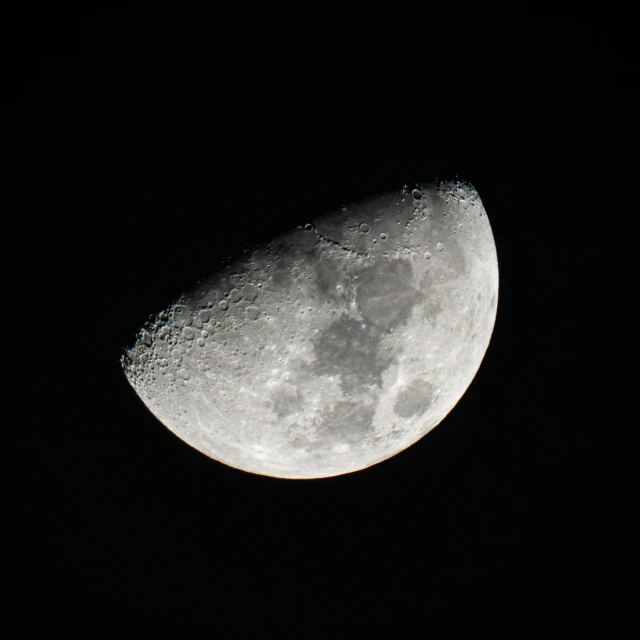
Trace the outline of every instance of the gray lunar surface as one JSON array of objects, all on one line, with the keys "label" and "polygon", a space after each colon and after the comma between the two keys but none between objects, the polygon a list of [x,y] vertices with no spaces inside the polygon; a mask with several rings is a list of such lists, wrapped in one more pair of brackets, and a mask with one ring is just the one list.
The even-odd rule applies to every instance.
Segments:
[{"label": "gray lunar surface", "polygon": [[217,461],[247,472],[285,478],[320,478],[357,471],[387,459],[415,443],[443,420],[463,395],[478,370],[488,346],[495,322],[498,296],[498,265],[494,240],[487,215],[474,187],[454,181],[436,184],[416,184],[351,204],[312,221],[249,251],[199,283],[144,326],[121,360],[129,383],[152,413],[184,442]]}]

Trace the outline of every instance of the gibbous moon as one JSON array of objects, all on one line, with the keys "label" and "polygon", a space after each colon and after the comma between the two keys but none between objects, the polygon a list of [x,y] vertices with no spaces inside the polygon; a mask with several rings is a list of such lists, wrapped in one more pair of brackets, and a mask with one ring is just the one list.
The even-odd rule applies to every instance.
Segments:
[{"label": "gibbous moon", "polygon": [[402,452],[440,423],[462,397],[479,368],[493,332],[498,300],[498,268],[495,243],[484,207],[474,187],[464,182],[445,182],[437,184],[416,184],[342,207],[249,251],[197,285],[143,327],[134,344],[121,359],[128,381],[152,413],[184,442],[217,461],[248,472],[282,478],[303,479],[329,477],[364,469]]}]

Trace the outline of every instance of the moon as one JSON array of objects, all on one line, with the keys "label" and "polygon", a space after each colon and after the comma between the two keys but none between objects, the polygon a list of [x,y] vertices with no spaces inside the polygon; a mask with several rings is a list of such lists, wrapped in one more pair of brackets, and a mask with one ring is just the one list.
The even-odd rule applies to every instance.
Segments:
[{"label": "moon", "polygon": [[475,187],[462,181],[414,184],[339,207],[229,261],[147,322],[120,360],[128,381],[150,411],[181,440],[213,459],[242,471],[279,478],[302,479],[329,477],[358,471],[390,458],[418,441],[448,415],[473,381],[488,347],[496,318],[499,280],[496,247],[486,212]]}]

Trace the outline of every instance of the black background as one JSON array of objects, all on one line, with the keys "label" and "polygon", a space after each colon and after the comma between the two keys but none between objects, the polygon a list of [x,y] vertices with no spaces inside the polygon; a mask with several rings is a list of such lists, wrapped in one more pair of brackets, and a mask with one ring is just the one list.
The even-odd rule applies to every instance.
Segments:
[{"label": "black background", "polygon": [[[16,429],[10,428],[9,491],[17,507],[18,606],[26,623],[56,628],[91,619],[93,630],[209,630],[273,624],[309,635],[325,627],[367,635],[382,627],[516,618],[523,625],[562,619],[586,628],[599,619],[612,625],[624,608],[617,502],[619,497],[612,443],[620,436],[613,368],[603,365],[625,325],[613,312],[620,298],[609,269],[622,270],[615,236],[626,235],[629,184],[623,170],[629,141],[632,85],[625,38],[611,28],[567,20],[489,33],[475,45],[419,64],[385,68],[364,56],[349,63],[298,61],[291,50],[280,61],[229,63],[214,55],[179,62],[172,57],[43,52],[24,62],[15,98],[20,149],[16,163],[27,177],[15,218],[22,230],[6,250],[15,257],[14,358]],[[125,380],[118,359],[144,321],[232,253],[338,205],[388,187],[434,177],[468,179],[479,191],[494,231],[500,268],[500,296],[495,332],[479,373],[455,409],[433,432],[397,457],[358,473],[315,481],[286,481],[244,473],[211,460],[181,442],[149,413]]]}]

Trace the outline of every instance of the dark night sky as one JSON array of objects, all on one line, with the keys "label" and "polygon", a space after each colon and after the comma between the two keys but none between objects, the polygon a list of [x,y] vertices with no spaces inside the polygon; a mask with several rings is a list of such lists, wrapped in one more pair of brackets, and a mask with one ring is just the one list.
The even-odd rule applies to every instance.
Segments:
[{"label": "dark night sky", "polygon": [[[90,619],[103,629],[215,628],[263,624],[356,625],[364,636],[381,625],[451,623],[510,617],[526,622],[559,616],[586,624],[615,615],[618,535],[613,447],[620,421],[602,406],[615,382],[602,374],[615,337],[615,291],[606,266],[618,264],[606,224],[622,227],[623,162],[631,113],[631,84],[625,46],[614,32],[567,22],[563,28],[517,32],[486,44],[464,64],[454,57],[421,69],[363,70],[315,66],[304,73],[255,61],[240,69],[204,59],[196,67],[154,58],[89,57],[72,53],[42,53],[34,57],[19,81],[17,131],[25,140],[17,163],[28,171],[19,239],[6,249],[15,259],[19,308],[13,307],[16,429],[9,427],[9,491],[17,509],[18,603],[28,611],[37,602],[36,623],[57,626]],[[326,209],[401,182],[457,175],[475,185],[486,207],[497,244],[501,289],[495,333],[478,375],[456,408],[432,433],[398,456],[364,471],[332,479],[292,482],[247,474],[214,462],[181,442],[149,413],[125,381],[118,358],[141,324],[228,255]]]}]

